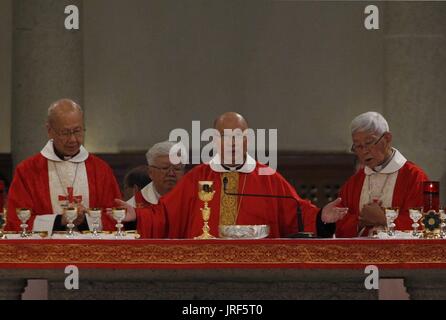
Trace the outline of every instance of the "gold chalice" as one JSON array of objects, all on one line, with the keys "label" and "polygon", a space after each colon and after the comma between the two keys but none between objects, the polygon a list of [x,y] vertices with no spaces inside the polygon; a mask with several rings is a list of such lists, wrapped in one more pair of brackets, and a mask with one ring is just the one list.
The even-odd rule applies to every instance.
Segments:
[{"label": "gold chalice", "polygon": [[213,181],[198,181],[198,195],[199,199],[205,203],[204,208],[201,208],[203,220],[204,220],[203,233],[199,236],[193,239],[214,239],[215,237],[210,233],[210,229],[208,223],[210,218],[211,210],[208,206],[208,202],[212,200],[215,192],[213,189]]}]

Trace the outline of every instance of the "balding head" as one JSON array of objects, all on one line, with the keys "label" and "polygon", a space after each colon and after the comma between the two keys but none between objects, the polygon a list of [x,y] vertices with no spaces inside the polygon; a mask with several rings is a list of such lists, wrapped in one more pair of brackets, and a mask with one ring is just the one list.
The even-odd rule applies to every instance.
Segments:
[{"label": "balding head", "polygon": [[81,107],[77,103],[70,99],[62,99],[52,103],[48,109],[47,121],[50,125],[57,121],[60,116],[69,113],[79,113],[83,118],[83,112]]},{"label": "balding head", "polygon": [[245,132],[248,128],[248,123],[243,117],[243,116],[235,112],[226,112],[217,118],[214,122],[214,127],[220,134],[220,140],[219,138],[217,147],[219,151],[221,160],[226,165],[232,167],[240,165],[244,163],[246,159],[247,143]]},{"label": "balding head", "polygon": [[224,129],[239,129],[243,131],[247,129],[248,129],[248,124],[244,117],[238,113],[234,112],[226,112],[218,117],[214,122],[214,128],[218,130],[221,134],[223,133]]},{"label": "balding head", "polygon": [[74,156],[79,152],[80,147],[83,143],[84,133],[83,112],[80,106],[72,100],[68,99],[61,99],[51,104],[48,110],[47,125],[48,137],[53,140],[53,144],[55,151],[60,157],[64,156]]}]

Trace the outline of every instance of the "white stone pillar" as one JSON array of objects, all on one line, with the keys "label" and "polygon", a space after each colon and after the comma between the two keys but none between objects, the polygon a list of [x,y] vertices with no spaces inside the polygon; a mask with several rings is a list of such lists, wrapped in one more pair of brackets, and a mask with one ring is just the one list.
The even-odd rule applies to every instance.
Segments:
[{"label": "white stone pillar", "polygon": [[80,17],[82,17],[81,0],[13,0],[13,67],[12,74],[13,78],[12,99],[12,136],[11,147],[14,165],[40,150],[46,142],[46,132],[45,128],[46,112],[50,103],[64,97],[72,98],[82,104],[83,96],[83,61],[82,22],[79,30],[65,30],[64,21],[67,16],[64,12],[67,5],[77,5],[80,11]]},{"label": "white stone pillar", "polygon": [[384,56],[385,65],[384,76],[384,98],[385,104],[384,113],[394,133],[395,146],[400,149],[407,158],[417,163],[424,169],[431,179],[441,181],[441,203],[446,204],[446,140],[445,136],[446,114],[446,2],[390,2],[382,6],[384,13],[385,51]]}]

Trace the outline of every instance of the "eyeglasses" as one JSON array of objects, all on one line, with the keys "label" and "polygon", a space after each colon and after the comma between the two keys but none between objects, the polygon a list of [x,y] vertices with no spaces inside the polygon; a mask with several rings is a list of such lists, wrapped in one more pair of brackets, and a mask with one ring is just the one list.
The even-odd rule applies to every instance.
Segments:
[{"label": "eyeglasses", "polygon": [[163,173],[167,173],[171,170],[175,172],[176,173],[180,173],[184,171],[185,166],[183,165],[173,165],[165,167],[160,167],[152,165],[148,166],[151,167],[161,171]]},{"label": "eyeglasses", "polygon": [[83,136],[86,130],[86,129],[81,128],[77,128],[69,130],[70,129],[57,130],[53,128],[53,129],[57,134],[60,137],[64,139],[68,139],[73,135],[77,138],[79,138]]},{"label": "eyeglasses", "polygon": [[357,152],[367,150],[369,150],[379,143],[379,141],[383,138],[386,133],[386,132],[382,134],[376,141],[372,142],[365,143],[364,145],[358,145],[352,144],[351,148],[351,152]]}]

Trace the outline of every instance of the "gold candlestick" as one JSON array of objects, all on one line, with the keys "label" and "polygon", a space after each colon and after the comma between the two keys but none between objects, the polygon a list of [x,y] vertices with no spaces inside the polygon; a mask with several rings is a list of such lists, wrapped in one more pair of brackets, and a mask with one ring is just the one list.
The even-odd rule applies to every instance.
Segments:
[{"label": "gold candlestick", "polygon": [[205,203],[204,208],[201,208],[203,220],[204,220],[203,233],[199,236],[193,239],[214,239],[215,237],[210,233],[210,229],[208,223],[210,216],[211,212],[211,208],[208,207],[208,202],[212,200],[215,192],[213,189],[213,181],[199,181],[198,184],[199,187],[198,192],[199,199]]}]

